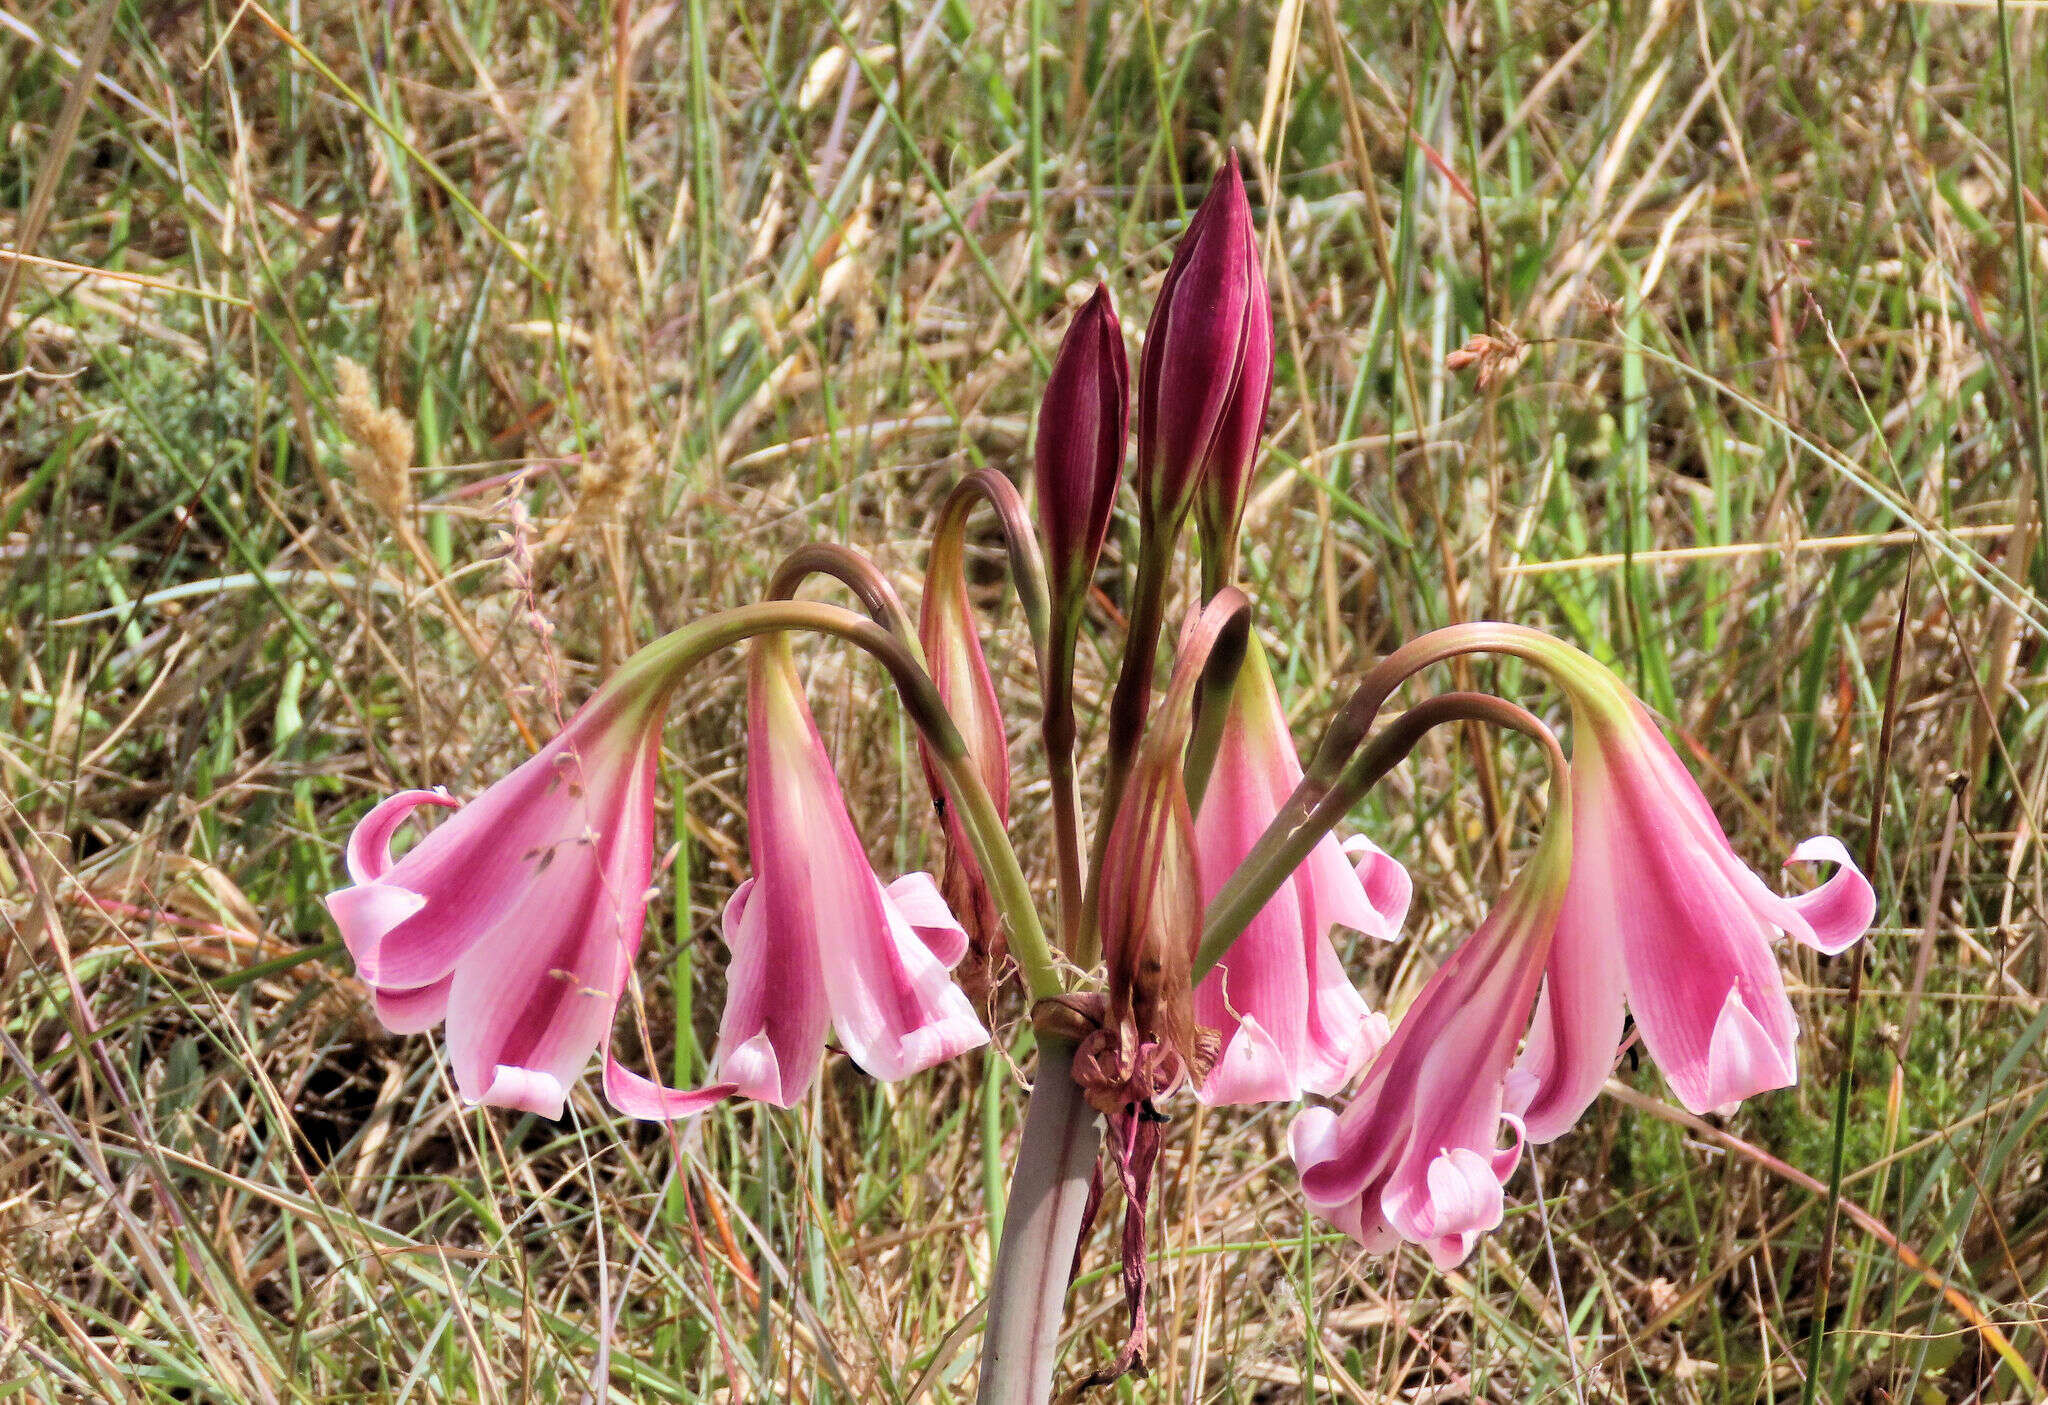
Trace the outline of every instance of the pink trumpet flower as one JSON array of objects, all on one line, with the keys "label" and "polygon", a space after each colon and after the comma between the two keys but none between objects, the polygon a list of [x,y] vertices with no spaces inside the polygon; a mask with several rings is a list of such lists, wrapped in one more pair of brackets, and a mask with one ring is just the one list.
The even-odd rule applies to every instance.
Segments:
[{"label": "pink trumpet flower", "polygon": [[1792,898],[1775,893],[1736,855],[1703,795],[1646,710],[1597,662],[1552,641],[1551,671],[1574,705],[1574,848],[1571,883],[1533,1031],[1513,1079],[1512,1099],[1533,1141],[1551,1141],[1577,1121],[1611,1071],[1623,1031],[1624,1005],[1632,1012],[1644,1045],[1689,1111],[1727,1111],[1749,1095],[1795,1083],[1798,1027],[1771,943],[1780,932],[1823,953],[1840,953],[1867,930],[1875,915],[1875,892],[1839,840],[1821,835],[1797,845],[1786,864],[1827,862],[1837,869],[1821,887]]},{"label": "pink trumpet flower", "polygon": [[[1379,940],[1393,940],[1406,913],[1412,889],[1405,868],[1361,836],[1342,844],[1329,834],[1257,915],[1195,991],[1196,1020],[1221,1038],[1221,1055],[1197,1095],[1210,1105],[1295,1100],[1307,1092],[1334,1094],[1387,1039],[1387,1019],[1370,1009],[1345,973],[1330,936],[1333,926],[1349,927]],[[1214,898],[1294,790],[1303,774],[1263,651],[1253,640],[1232,693],[1217,758],[1194,826],[1203,900]]]},{"label": "pink trumpet flower", "polygon": [[967,941],[927,874],[910,874],[884,890],[860,849],[829,762],[799,691],[786,643],[776,638],[756,647],[750,691],[749,781],[750,839],[758,873],[728,903],[725,926],[734,959],[711,1085],[688,1091],[669,1090],[621,1065],[608,1049],[616,1005],[640,942],[653,863],[654,788],[666,684],[638,672],[597,694],[544,749],[455,813],[394,863],[388,845],[399,824],[419,805],[456,806],[439,791],[405,791],[377,805],[353,832],[346,852],[352,882],[326,901],[387,1028],[413,1034],[443,1021],[457,1090],[464,1100],[560,1117],[570,1088],[602,1045],[606,1097],[625,1115],[654,1121],[689,1116],[734,1093],[786,1105],[804,1092],[821,1062],[828,1024],[870,1074],[898,1079],[984,1041],[987,1035],[946,973]]},{"label": "pink trumpet flower", "polygon": [[885,888],[869,863],[846,809],[835,771],[809,712],[786,639],[773,635],[755,644],[750,665],[748,755],[749,847],[756,875],[736,891],[725,912],[725,932],[732,954],[729,993],[713,1058],[713,1078],[735,1085],[741,1095],[787,1107],[806,1092],[822,1063],[828,1025],[857,1064],[876,1078],[898,1080],[987,1042],[988,1034],[948,972],[966,953],[969,939],[926,873],[909,874]]},{"label": "pink trumpet flower", "polygon": [[[569,1090],[600,1045],[607,1045],[617,1000],[641,939],[653,854],[655,779],[663,696],[657,691],[611,688],[592,699],[546,747],[465,806],[436,791],[404,791],[375,806],[349,838],[347,861],[352,883],[325,900],[384,1024],[397,1033],[418,1033],[446,1020],[449,1057],[458,1091],[465,1100],[560,1117]],[[388,848],[397,827],[421,804],[457,810],[395,863]],[[623,1111],[648,1116],[613,1086],[636,1077],[616,1067],[607,1050],[606,1084]],[[695,1106],[706,1106],[731,1089],[707,1089]]]},{"label": "pink trumpet flower", "polygon": [[[1498,1226],[1504,1213],[1503,1185],[1519,1160],[1521,1140],[1516,1120],[1504,1114],[1505,1080],[1532,1011],[1569,879],[1565,826],[1553,826],[1528,866],[1479,928],[1434,973],[1372,1061],[1358,1092],[1342,1112],[1312,1107],[1295,1119],[1289,1138],[1308,1202],[1369,1250],[1385,1253],[1402,1239],[1423,1246],[1442,1269],[1465,1259],[1479,1235]],[[1498,1145],[1503,1122],[1515,1136],[1508,1147]]]}]

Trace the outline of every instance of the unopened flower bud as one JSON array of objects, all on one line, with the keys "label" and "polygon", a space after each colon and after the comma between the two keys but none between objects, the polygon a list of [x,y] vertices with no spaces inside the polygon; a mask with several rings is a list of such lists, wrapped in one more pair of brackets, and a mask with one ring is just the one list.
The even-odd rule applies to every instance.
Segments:
[{"label": "unopened flower bud", "polygon": [[[1004,720],[981,641],[965,577],[963,518],[934,535],[918,629],[933,680],[1000,817],[1007,819],[1011,779]],[[1001,976],[1006,945],[998,908],[959,813],[950,805],[944,808],[946,859],[943,893],[969,934],[970,950],[960,978],[978,1005]],[[921,755],[934,796],[945,794],[937,765],[921,737]]]},{"label": "unopened flower bud", "polygon": [[1128,366],[1120,326],[1107,287],[1101,285],[1074,318],[1064,338],[1046,386],[1039,413],[1036,452],[1037,512],[1057,613],[1080,600],[1104,544],[1122,466],[1129,416]]},{"label": "unopened flower bud", "polygon": [[1213,553],[1229,554],[1272,384],[1272,336],[1269,305],[1251,214],[1234,152],[1186,230],[1160,293],[1142,350],[1138,404],[1140,497],[1145,513],[1161,529],[1171,534],[1199,493],[1206,547]]}]

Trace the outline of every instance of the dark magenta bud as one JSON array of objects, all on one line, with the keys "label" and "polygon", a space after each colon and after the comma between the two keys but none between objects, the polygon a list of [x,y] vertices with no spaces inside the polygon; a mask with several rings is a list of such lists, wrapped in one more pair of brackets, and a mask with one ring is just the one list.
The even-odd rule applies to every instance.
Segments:
[{"label": "dark magenta bud", "polygon": [[1163,531],[1173,531],[1199,493],[1204,502],[1203,521],[1228,537],[1234,532],[1272,384],[1272,335],[1269,304],[1254,228],[1237,157],[1233,152],[1184,234],[1159,295],[1142,351],[1138,404],[1139,489],[1145,512]]},{"label": "dark magenta bud", "polygon": [[1056,613],[1078,600],[1093,572],[1104,543],[1122,467],[1129,415],[1128,365],[1120,327],[1107,287],[1101,285],[1075,316],[1064,338],[1046,386],[1039,413],[1036,449],[1037,509]]}]

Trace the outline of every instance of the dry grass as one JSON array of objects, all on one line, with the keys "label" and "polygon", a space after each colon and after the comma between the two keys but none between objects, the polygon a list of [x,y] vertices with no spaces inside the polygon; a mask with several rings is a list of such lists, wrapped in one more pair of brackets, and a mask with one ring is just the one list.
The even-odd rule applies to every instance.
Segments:
[{"label": "dry grass", "polygon": [[[1720,1132],[1663,1115],[1653,1069],[1536,1159],[1547,1201],[1520,1175],[1508,1226],[1457,1274],[1363,1256],[1303,1217],[1277,1112],[1180,1117],[1163,1168],[1158,1374],[1119,1398],[1167,1401],[2015,1401],[2048,1359],[2048,944],[2042,918],[2041,328],[2048,210],[2011,175],[2048,171],[2041,14],[2016,4],[2007,66],[1996,9],[1950,5],[1256,3],[790,4],[0,4],[0,245],[38,260],[0,259],[0,913],[0,1394],[26,1400],[966,1400],[989,1240],[989,1184],[1021,1103],[1003,1056],[878,1088],[839,1059],[802,1109],[723,1109],[673,1137],[612,1118],[587,1087],[562,1126],[458,1108],[431,1040],[382,1036],[319,907],[352,819],[402,783],[472,792],[506,769],[638,641],[757,592],[781,552],[820,534],[866,547],[914,591],[921,523],[965,469],[1025,469],[1034,389],[1070,302],[1101,276],[1139,328],[1177,227],[1228,140],[1251,155],[1283,357],[1247,559],[1303,737],[1360,661],[1428,625],[1487,615],[1545,624],[1617,661],[1692,749],[1712,799],[1759,868],[1822,827],[1872,855],[1883,906],[1852,1017],[1846,962],[1788,953],[1807,1037],[1800,1089],[1754,1100]],[[713,915],[743,866],[736,677],[703,674],[675,714],[666,769],[677,850],[639,976],[661,1063],[696,1076],[723,985]],[[1501,880],[1480,779],[1523,817],[1533,758],[1448,744],[1412,763],[1357,818],[1419,876],[1411,941],[1355,953],[1359,979],[1397,1007]],[[885,867],[922,865],[934,846],[907,733],[869,670],[821,649],[812,692]],[[991,584],[992,638],[1016,710],[1020,843],[1050,871],[1021,624]],[[1818,1376],[1803,1387],[1826,1212],[1834,1156],[1848,1197],[1900,1245],[1842,1218]],[[1080,1289],[1070,1360],[1098,1357],[1122,1328],[1100,1245]],[[1083,720],[1100,704],[1101,658],[1084,646]],[[1502,338],[1462,374],[1446,361],[1478,333]]]}]

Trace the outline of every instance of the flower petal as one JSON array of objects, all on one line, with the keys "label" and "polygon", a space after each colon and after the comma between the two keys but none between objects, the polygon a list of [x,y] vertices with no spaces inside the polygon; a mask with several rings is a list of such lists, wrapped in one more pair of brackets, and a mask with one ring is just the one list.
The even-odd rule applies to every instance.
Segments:
[{"label": "flower petal", "polygon": [[651,867],[656,747],[650,741],[604,792],[586,787],[581,809],[586,826],[578,839],[559,846],[524,892],[521,910],[492,926],[465,954],[454,969],[447,1016],[448,1052],[459,1090],[477,1101],[500,1065],[549,1074],[564,1090],[574,1083],[608,1033],[628,969],[641,939]]},{"label": "flower petal", "polygon": [[[786,1096],[794,1097],[793,1079],[808,1083],[819,1058],[811,1042],[817,1016],[826,1010],[841,1043],[867,1073],[886,1080],[904,1077],[987,1041],[987,1033],[942,963],[883,889],[853,827],[833,766],[810,713],[786,639],[757,640],[750,659],[747,758],[749,845],[757,877],[735,950],[726,1023],[721,1030],[721,1055],[766,1028],[774,1044]],[[912,887],[912,907],[922,907]]]},{"label": "flower petal", "polygon": [[392,865],[389,850],[391,837],[415,808],[427,804],[456,809],[457,803],[443,788],[409,790],[396,793],[375,805],[352,831],[345,850],[346,865],[354,883],[360,885],[371,883],[383,877]]},{"label": "flower petal", "polygon": [[872,1076],[891,1082],[931,1067],[987,1042],[988,1035],[963,992],[897,909],[885,897],[878,881],[869,873],[870,902],[826,908],[842,915],[838,932],[820,932],[819,956],[835,1034],[848,1053]]},{"label": "flower petal", "polygon": [[[1393,935],[1336,837],[1327,834],[1311,850],[1303,865],[1251,920],[1218,967],[1197,986],[1195,1016],[1244,1062],[1277,1055],[1287,1091],[1274,1070],[1264,1068],[1258,1080],[1234,1076],[1210,1080],[1204,1092],[1211,1102],[1245,1102],[1256,1085],[1270,1097],[1292,1099],[1306,1091],[1337,1092],[1373,1052],[1366,1031],[1371,1012],[1344,969],[1331,937],[1336,925],[1384,938]],[[1215,897],[1293,792],[1303,775],[1263,651],[1253,645],[1233,689],[1213,772],[1194,828],[1203,897]],[[1235,1040],[1240,1018],[1257,1021],[1260,1037],[1242,1045]]]},{"label": "flower petal", "polygon": [[504,923],[530,929],[534,895],[563,885],[555,860],[616,822],[625,795],[643,796],[651,842],[651,791],[636,778],[652,764],[654,732],[643,727],[638,713],[622,714],[616,704],[593,700],[546,746],[432,830],[383,874],[380,881],[421,894],[428,902],[413,918],[354,953],[361,977],[375,985],[409,988],[430,984],[449,974],[464,955]]},{"label": "flower petal", "polygon": [[1795,863],[1829,862],[1837,865],[1836,872],[1818,888],[1804,894],[1782,900],[1801,920],[1787,929],[1794,938],[1830,956],[1844,950],[1869,930],[1876,914],[1876,897],[1872,886],[1850,856],[1845,846],[1832,836],[1815,836],[1800,843],[1786,862],[1788,866]]},{"label": "flower petal", "polygon": [[1300,1094],[1287,1059],[1256,1018],[1246,1014],[1229,1035],[1207,1079],[1197,1091],[1197,1099],[1208,1105],[1228,1105],[1275,1101],[1294,1101]]},{"label": "flower petal", "polygon": [[1523,1117],[1529,1139],[1540,1144],[1555,1139],[1573,1126],[1598,1095],[1616,1060],[1624,1028],[1626,980],[1621,930],[1624,919],[1615,902],[1615,889],[1603,878],[1608,866],[1628,860],[1613,849],[1613,837],[1597,812],[1578,815],[1574,828],[1574,871],[1546,966],[1544,986],[1505,1106]]},{"label": "flower petal", "polygon": [[818,1059],[797,1070],[795,1087],[785,1077],[775,1045],[766,1030],[751,1036],[737,1045],[717,1063],[719,1075],[742,1097],[776,1106],[792,1106],[808,1088],[822,1059],[823,1046],[820,1042]]},{"label": "flower petal", "polygon": [[1426,1174],[1427,1202],[1397,1209],[1388,1204],[1388,1220],[1400,1228],[1404,1213],[1412,1217],[1418,1240],[1426,1245],[1439,1271],[1454,1268],[1468,1256],[1479,1235],[1498,1226],[1504,1215],[1503,1188],[1488,1158],[1467,1147],[1446,1148],[1431,1161]]},{"label": "flower petal", "polygon": [[[1227,1073],[1220,1062],[1200,1094],[1211,1105],[1300,1098],[1303,1046],[1311,996],[1299,918],[1299,904],[1285,887],[1254,916],[1217,966],[1197,984],[1192,1005],[1197,1022],[1221,1036],[1224,1056],[1238,1059],[1235,1070]],[[1244,1042],[1237,1037],[1245,1024],[1255,1025],[1257,1031]],[[1210,866],[1207,855],[1198,855],[1207,888]],[[1257,1097],[1248,1096],[1253,1088],[1262,1090]]]},{"label": "flower petal", "polygon": [[1796,1081],[1795,1049],[1789,1042],[1781,1045],[1744,1003],[1739,987],[1731,986],[1713,1029],[1709,1043],[1704,1080],[1696,1085],[1682,1086],[1673,1078],[1673,1085],[1690,1111],[1729,1114],[1743,1099],[1755,1093],[1790,1086]]},{"label": "flower petal", "polygon": [[[1777,1075],[1790,1067],[1798,1027],[1770,941],[1786,905],[1740,863],[1670,751],[1645,716],[1637,719],[1644,732],[1574,760],[1574,882],[1608,890],[1600,900],[1619,934],[1628,1001],[1643,1042],[1684,1105],[1697,1113],[1786,1082]],[[1767,1060],[1743,1054],[1742,1063],[1763,1071],[1740,1087],[1715,1071],[1712,1046],[1732,989],[1749,1021],[1736,1048],[1753,1052],[1759,1040],[1776,1051]],[[1582,833],[1590,838],[1582,851],[1575,840]]]},{"label": "flower petal", "polygon": [[[1371,1253],[1388,1253],[1400,1243],[1400,1234],[1388,1223],[1374,1196],[1370,1204],[1357,1195],[1331,1203],[1320,1202],[1308,1194],[1304,1179],[1304,1196],[1320,1215]],[[1304,1172],[1341,1154],[1336,1128],[1337,1114],[1328,1108],[1312,1107],[1303,1111],[1289,1128],[1290,1153],[1299,1171]]]},{"label": "flower petal", "polygon": [[1309,1168],[1335,1158],[1339,1152],[1336,1112],[1327,1107],[1310,1106],[1295,1117],[1288,1130],[1290,1152],[1298,1171],[1306,1172]]},{"label": "flower petal", "polygon": [[1304,1090],[1327,1095],[1337,1094],[1389,1040],[1392,1028],[1384,1013],[1372,1010],[1345,972],[1326,933],[1308,942],[1311,989],[1305,1029],[1306,1038],[1297,1069],[1298,1082]]},{"label": "flower petal", "polygon": [[1361,927],[1368,934],[1390,941],[1397,936],[1412,904],[1413,882],[1405,867],[1364,835],[1353,835],[1342,843],[1343,852],[1352,863],[1370,905],[1378,920],[1377,928]]},{"label": "flower petal", "polygon": [[1511,1113],[1504,1112],[1501,1120],[1514,1136],[1510,1146],[1496,1150],[1489,1159],[1496,1178],[1503,1186],[1519,1163],[1528,1139],[1525,1126],[1521,1118]]},{"label": "flower petal", "polygon": [[1431,1162],[1426,1176],[1430,1194],[1430,1213],[1434,1230],[1441,1235],[1471,1229],[1490,1229],[1499,1224],[1503,1213],[1501,1183],[1488,1158],[1469,1148],[1458,1147],[1445,1149]]},{"label": "flower petal", "polygon": [[[1370,1206],[1359,1196],[1325,1203],[1307,1193],[1307,1182],[1303,1182],[1303,1193],[1321,1217],[1360,1243],[1368,1253],[1389,1253],[1401,1240],[1401,1233],[1386,1221],[1375,1195]],[[1328,1108],[1308,1108],[1288,1126],[1288,1150],[1299,1173],[1341,1155],[1337,1133],[1337,1115]]]},{"label": "flower petal", "polygon": [[758,879],[741,883],[724,911],[723,932],[731,954],[727,974],[727,997],[711,1067],[716,1081],[733,1084],[739,1096],[780,1106],[792,1106],[808,1088],[822,1062],[830,1016],[814,949],[798,913],[792,914],[773,886],[763,890]]},{"label": "flower petal", "polygon": [[561,1082],[551,1073],[519,1066],[496,1065],[483,1092],[472,1100],[476,1105],[501,1107],[529,1112],[547,1119],[559,1119],[565,1107],[566,1093]]},{"label": "flower petal", "polygon": [[1360,1200],[1359,1224],[1367,1228],[1382,1220],[1444,1264],[1461,1260],[1477,1236],[1499,1221],[1501,1177],[1517,1163],[1520,1141],[1505,1150],[1498,1147],[1505,1080],[1534,1006],[1570,875],[1561,837],[1551,837],[1471,937],[1454,950],[1428,981],[1367,1069],[1360,1087],[1334,1122],[1313,1121],[1301,1131],[1303,1193],[1317,1206]]},{"label": "flower petal", "polygon": [[911,872],[903,875],[887,886],[885,892],[889,900],[936,957],[950,970],[965,957],[969,947],[968,933],[954,914],[928,872]]},{"label": "flower petal", "polygon": [[365,968],[374,969],[374,955],[386,936],[409,920],[427,904],[424,896],[385,882],[373,881],[328,893],[324,901],[343,938],[346,947],[357,962],[359,976],[374,987],[380,984]]},{"label": "flower petal", "polygon": [[441,1022],[446,1012],[452,976],[429,986],[408,990],[377,988],[373,990],[374,1005],[379,1021],[394,1034],[414,1034],[422,1032]]},{"label": "flower petal", "polygon": [[533,930],[504,923],[467,955],[453,973],[448,1006],[448,1051],[457,1082],[464,1095],[481,1102],[492,1070],[506,1064],[546,1071],[565,1087],[578,1076],[609,1028],[619,990],[621,936],[604,918],[579,920],[566,904],[549,903]]},{"label": "flower petal", "polygon": [[640,1120],[666,1122],[696,1115],[737,1092],[737,1084],[717,1083],[693,1090],[670,1089],[624,1066],[608,1049],[604,1057],[603,1084],[607,1101],[621,1113]]}]

